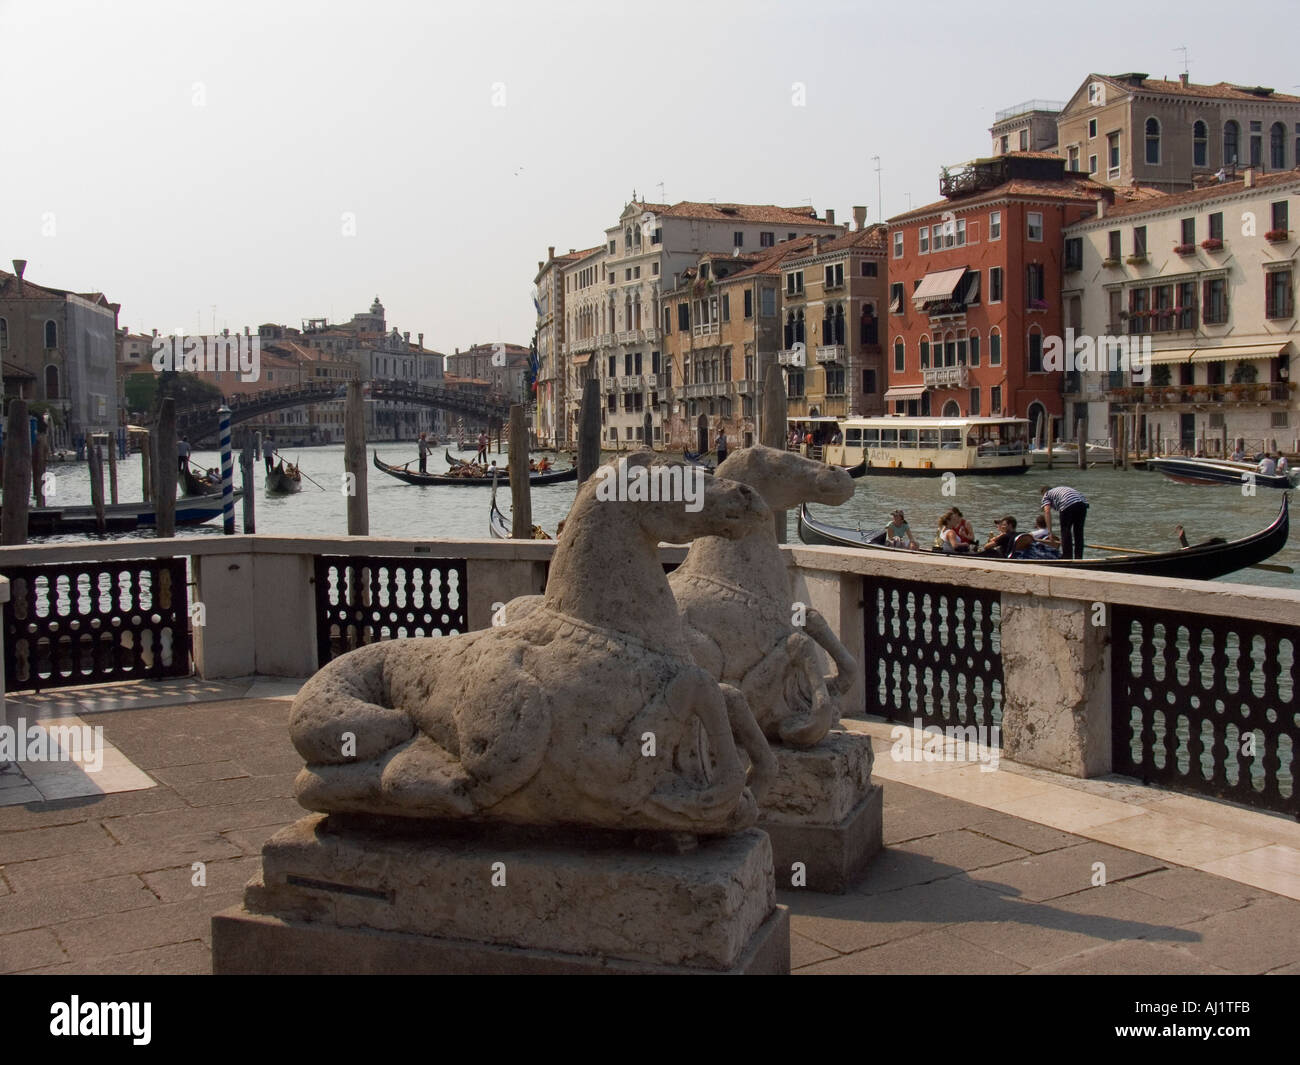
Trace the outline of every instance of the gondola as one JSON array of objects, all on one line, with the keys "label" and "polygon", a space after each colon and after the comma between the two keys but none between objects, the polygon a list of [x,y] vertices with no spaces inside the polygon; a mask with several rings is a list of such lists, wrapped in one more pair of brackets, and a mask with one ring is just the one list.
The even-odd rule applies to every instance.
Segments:
[{"label": "gondola", "polygon": [[684,449],[683,454],[685,462],[689,465],[697,466],[702,468],[709,472],[713,472],[716,468],[716,464],[705,460],[714,452],[702,452],[694,453]]},{"label": "gondola", "polygon": [[[446,474],[421,474],[399,466],[391,466],[381,461],[375,451],[373,458],[375,468],[408,484],[420,485],[481,486],[490,486],[493,482],[493,475],[475,476],[458,476]],[[544,473],[532,474],[529,479],[530,485],[534,487],[573,481],[577,478],[576,466],[566,470]],[[508,484],[508,472],[503,469],[500,474],[501,483]]]},{"label": "gondola", "polygon": [[267,473],[265,487],[268,494],[285,495],[300,492],[302,488],[302,481],[301,474],[297,467],[291,464],[286,464],[283,459]]},{"label": "gondola", "polygon": [[[1124,554],[1082,559],[1035,560],[980,555],[957,555],[1000,565],[1040,565],[1058,569],[1112,572],[1146,576],[1209,580],[1232,573],[1270,558],[1286,545],[1289,533],[1289,494],[1284,497],[1278,516],[1267,528],[1232,542],[1217,538],[1177,550],[1150,554]],[[915,557],[924,553],[905,548],[886,546],[884,529],[866,531],[831,525],[813,518],[805,502],[799,512],[799,537],[804,543],[853,548]]]},{"label": "gondola", "polygon": [[1230,484],[1238,486],[1247,483],[1260,487],[1287,489],[1294,488],[1300,480],[1300,471],[1288,471],[1278,474],[1265,474],[1258,472],[1257,464],[1218,459],[1175,457],[1154,457],[1146,460],[1147,469],[1162,473],[1168,478],[1177,482],[1198,485]]},{"label": "gondola", "polygon": [[[30,508],[28,512],[28,533],[33,536],[95,532],[97,525],[93,507],[84,505],[61,507]],[[150,527],[156,525],[156,508],[152,502],[142,501],[104,505],[106,532],[131,531],[141,527]],[[223,510],[223,497],[218,493],[177,499],[175,506],[175,523],[179,526],[197,525],[219,517]],[[243,492],[235,489],[232,496],[235,501],[241,498]]]},{"label": "gondola", "polygon": [[[511,521],[500,510],[497,505],[497,485],[494,479],[490,504],[489,521],[489,530],[491,537],[499,539],[511,539],[513,530]],[[534,524],[532,528],[534,540],[551,540],[552,538],[541,526]]]},{"label": "gondola", "polygon": [[210,494],[221,491],[221,479],[206,473],[197,473],[188,465],[180,467],[179,478],[184,497],[196,497]]},{"label": "gondola", "polygon": [[866,476],[868,465],[867,461],[864,457],[863,461],[853,466],[842,466],[837,468],[841,469],[848,473],[851,478],[856,479]]}]

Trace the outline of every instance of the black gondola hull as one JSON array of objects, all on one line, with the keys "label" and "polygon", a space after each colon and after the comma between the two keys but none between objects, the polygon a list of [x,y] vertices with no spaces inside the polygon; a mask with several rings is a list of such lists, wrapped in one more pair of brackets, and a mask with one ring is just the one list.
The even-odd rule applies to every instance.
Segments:
[{"label": "black gondola hull", "polygon": [[[492,486],[493,476],[453,476],[442,474],[422,474],[398,467],[391,466],[381,461],[376,452],[373,456],[373,464],[375,468],[407,484],[427,486]],[[530,485],[534,487],[573,481],[578,477],[576,467],[567,470],[533,475],[529,478]],[[499,473],[499,483],[509,484],[508,474],[504,470]]]}]

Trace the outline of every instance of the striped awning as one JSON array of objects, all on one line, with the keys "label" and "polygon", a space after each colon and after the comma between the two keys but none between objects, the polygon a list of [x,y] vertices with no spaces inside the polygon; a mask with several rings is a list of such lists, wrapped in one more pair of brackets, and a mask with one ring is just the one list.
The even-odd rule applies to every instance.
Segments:
[{"label": "striped awning", "polygon": [[912,300],[917,303],[939,300],[950,300],[966,271],[966,266],[952,269],[927,273],[911,296]]},{"label": "striped awning", "polygon": [[1196,349],[1190,360],[1194,362],[1219,361],[1232,361],[1240,359],[1275,357],[1286,352],[1289,347],[1289,342],[1283,343],[1276,341],[1268,344],[1206,347]]},{"label": "striped awning", "polygon": [[923,384],[916,386],[900,386],[888,389],[885,393],[883,398],[888,401],[891,400],[906,400],[917,399],[926,392],[926,388]]}]

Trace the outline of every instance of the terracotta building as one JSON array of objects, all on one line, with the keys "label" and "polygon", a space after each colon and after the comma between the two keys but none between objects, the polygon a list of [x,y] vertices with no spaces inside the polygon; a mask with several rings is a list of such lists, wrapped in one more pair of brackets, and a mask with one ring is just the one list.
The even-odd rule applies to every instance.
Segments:
[{"label": "terracotta building", "polygon": [[1095,213],[1097,199],[1115,194],[1082,175],[1066,172],[1064,159],[1046,153],[1014,152],[996,158],[979,160],[943,176],[940,187],[945,199],[890,219],[888,302],[884,324],[888,386],[884,397],[888,413],[957,416],[1002,414],[1035,419],[1062,416],[1062,373],[1043,368],[1044,339],[1062,334],[1062,264],[1063,228]]}]

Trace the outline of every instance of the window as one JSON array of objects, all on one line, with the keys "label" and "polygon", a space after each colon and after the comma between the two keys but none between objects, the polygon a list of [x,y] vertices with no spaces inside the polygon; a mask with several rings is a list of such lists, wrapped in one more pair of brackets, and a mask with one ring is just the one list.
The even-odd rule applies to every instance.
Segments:
[{"label": "window", "polygon": [[777,290],[773,287],[763,287],[761,294],[761,313],[763,317],[773,317],[777,314],[776,305],[776,294]]},{"label": "window", "polygon": [[980,388],[970,388],[969,416],[980,416]]},{"label": "window", "polygon": [[919,344],[919,365],[922,370],[930,368],[930,347],[928,337],[921,337]]},{"label": "window", "polygon": [[1000,154],[1006,154],[1009,150],[1009,135],[1002,135],[999,142],[1000,148]]},{"label": "window", "polygon": [[609,241],[608,252],[611,256],[616,253],[616,240],[612,239]]},{"label": "window", "polygon": [[956,242],[957,246],[964,246],[966,243],[966,219],[958,219],[956,223]]},{"label": "window", "polygon": [[1223,141],[1223,164],[1226,166],[1234,164],[1238,161],[1239,151],[1240,125],[1234,120],[1230,120],[1224,124]]},{"label": "window", "polygon": [[1271,203],[1271,229],[1275,231],[1287,231],[1289,228],[1289,222],[1288,201],[1284,200]]},{"label": "window", "polygon": [[630,252],[632,248],[632,228],[628,227],[625,231],[625,251]]},{"label": "window", "polygon": [[1250,165],[1253,167],[1259,167],[1262,162],[1262,138],[1258,132],[1261,126],[1260,122],[1253,121],[1249,124],[1252,131],[1250,138]]},{"label": "window", "polygon": [[1194,245],[1196,240],[1195,233],[1195,217],[1181,219],[1180,226],[1180,243],[1184,245]]},{"label": "window", "polygon": [[1064,269],[1069,270],[1081,270],[1083,254],[1082,250],[1083,244],[1081,237],[1066,238],[1064,249]]},{"label": "window", "polygon": [[993,386],[990,391],[991,395],[990,404],[990,415],[997,415],[1002,413],[1002,386]]},{"label": "window", "polygon": [[903,258],[903,233],[897,230],[893,235],[893,258]]},{"label": "window", "polygon": [[733,232],[733,247],[738,248],[742,248],[744,243],[744,234],[740,231]]},{"label": "window", "polygon": [[899,373],[905,372],[905,344],[903,338],[896,338],[894,345],[894,372]]},{"label": "window", "polygon": [[1093,118],[1088,120],[1088,138],[1093,139],[1097,137],[1097,118]]},{"label": "window", "polygon": [[843,263],[831,265],[825,266],[825,287],[839,287],[843,285]]},{"label": "window", "polygon": [[770,247],[774,246],[774,233],[769,231],[760,233],[760,247]]},{"label": "window", "polygon": [[1043,373],[1042,356],[1042,334],[1035,330],[1028,333],[1028,373]]},{"label": "window", "polygon": [[[990,366],[1001,366],[1001,340],[1000,333],[995,329],[990,333],[989,358],[989,362]],[[999,405],[995,403],[991,407],[991,411],[995,413],[1000,409]]]},{"label": "window", "polygon": [[1223,241],[1223,214],[1219,212],[1208,215],[1208,238]]},{"label": "window", "polygon": [[1122,255],[1122,235],[1120,230],[1108,231],[1108,248],[1107,261],[1118,262]]},{"label": "window", "polygon": [[965,288],[962,300],[968,306],[978,305],[980,301],[980,271],[972,270],[965,275]]},{"label": "window", "polygon": [[1133,256],[1145,257],[1147,253],[1147,230],[1145,226],[1136,226],[1133,231]]},{"label": "window", "polygon": [[[787,233],[787,240],[792,241],[797,238],[797,234],[793,232]],[[806,235],[811,236],[811,233]]]},{"label": "window", "polygon": [[897,314],[902,314],[903,292],[903,284],[900,282],[895,282],[890,284],[890,313]]},{"label": "window", "polygon": [[1019,131],[1019,150],[1024,151],[1028,150],[1029,145],[1028,140],[1028,130],[1023,129]]},{"label": "window", "polygon": [[925,254],[929,252],[929,226],[921,226],[918,231],[918,249],[920,254]]},{"label": "window", "polygon": [[989,301],[991,304],[1001,302],[1003,297],[1003,267],[991,267],[989,271]]},{"label": "window", "polygon": [[663,330],[666,335],[672,333],[672,315],[670,306],[664,308]]},{"label": "window", "polygon": [[744,319],[750,319],[753,317],[753,290],[747,287],[744,291]]},{"label": "window", "polygon": [[801,397],[805,394],[805,388],[804,375],[803,371],[790,370],[787,375],[787,395],[792,398]]},{"label": "window", "polygon": [[863,370],[863,378],[862,383],[864,395],[873,395],[877,392],[876,379],[876,374],[874,370]]},{"label": "window", "polygon": [[657,227],[652,231],[651,242],[652,245],[657,245],[662,243],[662,227]]},{"label": "window", "polygon": [[1182,308],[1176,312],[1176,328],[1182,330],[1189,330],[1195,327],[1195,281],[1188,281],[1177,284],[1176,308]]},{"label": "window", "polygon": [[1088,173],[1091,175],[1097,173],[1098,169],[1098,156],[1092,153],[1089,157]]},{"label": "window", "polygon": [[1029,212],[1027,215],[1028,241],[1041,242],[1043,239],[1043,214],[1040,212]]},{"label": "window", "polygon": [[688,303],[683,302],[678,304],[678,327],[679,331],[685,331],[690,329],[690,312]]},{"label": "window", "polygon": [[652,276],[658,276],[660,271],[660,264],[657,262],[651,264],[651,272]]},{"label": "window", "polygon": [[1120,133],[1118,131],[1107,134],[1107,155],[1109,172],[1110,176],[1117,176],[1119,172],[1121,163],[1120,146]]},{"label": "window", "polygon": [[51,320],[46,320],[44,327],[44,346],[46,350],[57,348],[57,327],[55,322]]},{"label": "window", "polygon": [[1068,150],[1068,170],[1072,172],[1078,172],[1080,168],[1080,149],[1076,146],[1071,146]]},{"label": "window", "polygon": [[1269,271],[1266,275],[1266,317],[1272,319],[1291,319],[1294,315],[1292,272],[1289,268]]},{"label": "window", "polygon": [[0,353],[6,352],[9,346],[8,337],[8,331],[7,320],[0,316]]},{"label": "window", "polygon": [[1160,161],[1160,122],[1154,117],[1149,117],[1145,123],[1145,160],[1148,165],[1158,165]]},{"label": "window", "polygon": [[969,337],[969,364],[972,368],[976,368],[980,366],[980,337],[978,333],[972,333]]},{"label": "window", "polygon": [[58,366],[50,365],[45,368],[45,382],[46,400],[52,400],[60,398],[59,391],[59,375]]},{"label": "window", "polygon": [[832,368],[828,367],[825,371],[826,381],[826,395],[843,396],[845,392],[845,371],[841,368]]},{"label": "window", "polygon": [[786,290],[787,296],[792,296],[804,293],[803,271],[794,271],[786,275]]},{"label": "window", "polygon": [[1032,309],[1045,309],[1044,265],[1036,263],[1031,263],[1026,266],[1026,297],[1028,307]]},{"label": "window", "polygon": [[1198,167],[1208,167],[1208,130],[1205,121],[1197,120],[1193,125],[1193,166]]},{"label": "window", "polygon": [[878,266],[877,262],[864,260],[861,263],[861,276],[866,277],[874,277],[878,276],[877,270]]},{"label": "window", "polygon": [[723,293],[721,297],[721,320],[724,322],[730,322],[729,293]]},{"label": "window", "polygon": [[1228,319],[1228,306],[1227,301],[1226,278],[1216,278],[1204,281],[1203,288],[1202,308],[1203,312],[1202,320],[1204,324],[1225,324]]},{"label": "window", "polygon": [[999,240],[1001,236],[1001,211],[995,211],[990,213],[989,220],[989,241]]}]

